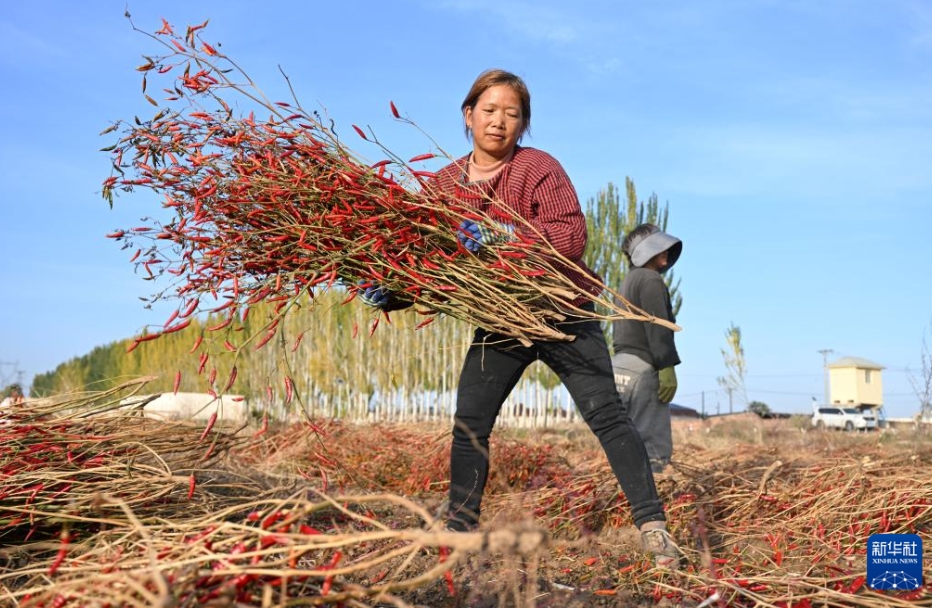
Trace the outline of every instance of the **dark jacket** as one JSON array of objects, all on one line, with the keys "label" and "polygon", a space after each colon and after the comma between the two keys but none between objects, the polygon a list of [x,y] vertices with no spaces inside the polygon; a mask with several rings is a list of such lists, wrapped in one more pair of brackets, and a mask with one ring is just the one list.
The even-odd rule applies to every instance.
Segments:
[{"label": "dark jacket", "polygon": [[[624,319],[613,321],[613,343],[614,353],[625,353],[632,354],[658,369],[673,366],[680,363],[674,340],[673,330],[654,323]],[[632,268],[627,272],[619,293],[634,306],[656,317],[675,323],[669,291],[661,274],[654,270],[642,268]]]}]

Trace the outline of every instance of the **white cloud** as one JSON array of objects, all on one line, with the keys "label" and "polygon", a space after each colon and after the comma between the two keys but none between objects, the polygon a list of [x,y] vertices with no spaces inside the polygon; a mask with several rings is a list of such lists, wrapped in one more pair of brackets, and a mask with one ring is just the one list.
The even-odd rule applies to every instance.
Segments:
[{"label": "white cloud", "polygon": [[556,56],[574,61],[591,74],[602,75],[616,72],[622,64],[621,59],[613,54],[614,43],[620,35],[616,22],[617,10],[614,4],[601,2],[576,3],[504,2],[497,0],[449,0],[432,6],[450,10],[465,16],[460,18],[476,21],[514,37],[523,44],[541,45]]},{"label": "white cloud", "polygon": [[545,6],[540,3],[520,2],[504,2],[492,0],[449,0],[438,5],[462,13],[466,13],[517,34],[528,40],[562,44],[566,44],[588,37],[588,32],[594,25],[578,18],[578,15],[566,10],[570,6],[562,3],[559,8],[552,6]]}]

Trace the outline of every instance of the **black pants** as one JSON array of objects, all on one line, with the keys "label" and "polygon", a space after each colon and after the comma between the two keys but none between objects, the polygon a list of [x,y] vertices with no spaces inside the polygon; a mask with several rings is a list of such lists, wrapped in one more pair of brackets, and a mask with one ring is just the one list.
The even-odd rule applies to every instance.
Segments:
[{"label": "black pants", "polygon": [[573,341],[540,341],[527,348],[511,338],[478,329],[466,356],[459,383],[451,455],[450,510],[448,526],[456,530],[467,530],[478,525],[482,498],[489,471],[489,438],[501,407],[527,367],[538,359],[550,367],[562,380],[584,420],[600,441],[613,471],[632,508],[632,516],[637,527],[648,521],[661,521],[665,519],[643,442],[620,400],[614,381],[611,361],[605,338],[598,321],[577,319],[556,323],[559,330],[576,337]]}]

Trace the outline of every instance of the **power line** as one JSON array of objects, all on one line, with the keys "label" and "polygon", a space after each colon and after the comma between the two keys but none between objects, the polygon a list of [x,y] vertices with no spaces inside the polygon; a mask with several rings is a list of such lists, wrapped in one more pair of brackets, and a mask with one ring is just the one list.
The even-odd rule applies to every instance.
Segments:
[{"label": "power line", "polygon": [[817,351],[818,353],[822,354],[823,358],[824,393],[824,404],[830,404],[830,384],[827,359],[829,354],[836,352],[831,349],[822,349]]},{"label": "power line", "polygon": [[[16,382],[21,385],[24,371],[19,368],[19,362],[0,361],[0,369],[3,366],[11,366],[14,370],[12,374],[16,376]],[[4,385],[8,384],[8,375],[0,370],[0,381]]]}]

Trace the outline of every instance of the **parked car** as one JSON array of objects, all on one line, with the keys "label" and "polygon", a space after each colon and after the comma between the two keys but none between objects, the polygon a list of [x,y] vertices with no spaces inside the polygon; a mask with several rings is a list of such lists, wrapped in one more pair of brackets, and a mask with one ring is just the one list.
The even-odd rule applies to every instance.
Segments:
[{"label": "parked car", "polygon": [[856,408],[846,408],[834,406],[822,406],[815,410],[812,417],[812,426],[819,429],[827,429],[832,428],[850,431],[855,430],[872,430],[878,428],[878,422],[872,411],[862,411]]}]

